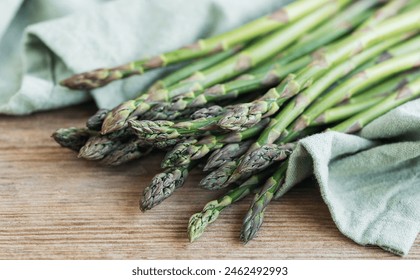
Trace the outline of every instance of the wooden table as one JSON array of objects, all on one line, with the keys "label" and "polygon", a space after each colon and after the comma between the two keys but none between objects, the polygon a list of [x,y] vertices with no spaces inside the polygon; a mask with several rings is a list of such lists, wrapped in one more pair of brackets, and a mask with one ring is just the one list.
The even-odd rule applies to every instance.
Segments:
[{"label": "wooden table", "polygon": [[[215,198],[220,194],[198,188],[197,183],[203,175],[198,171],[192,172],[186,184],[162,204],[147,213],[141,213],[138,208],[139,197],[145,187],[158,171],[162,154],[153,155],[132,163],[115,168],[106,167],[77,158],[75,153],[59,147],[49,136],[59,127],[82,126],[89,115],[95,112],[95,105],[88,104],[57,111],[36,114],[24,117],[12,117],[0,116],[0,259],[199,259],[379,259],[400,259],[376,247],[362,247],[342,235],[335,226],[314,182],[308,181],[294,188],[279,201],[272,203],[267,212],[264,224],[257,238],[245,246],[239,242],[238,236],[243,216],[250,202],[249,198],[226,210],[197,242],[190,244],[185,236],[189,216],[202,209],[206,202]],[[417,239],[407,259],[420,259],[420,238]]]}]

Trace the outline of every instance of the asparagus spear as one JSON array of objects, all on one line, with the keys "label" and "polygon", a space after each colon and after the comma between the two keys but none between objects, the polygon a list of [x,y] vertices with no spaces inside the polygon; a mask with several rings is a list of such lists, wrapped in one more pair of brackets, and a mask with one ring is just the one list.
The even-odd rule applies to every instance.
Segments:
[{"label": "asparagus spear", "polygon": [[120,165],[133,160],[138,159],[148,154],[153,150],[153,146],[139,139],[133,139],[133,140],[123,144],[120,148],[113,150],[107,154],[101,159],[101,163],[106,165],[115,166]]},{"label": "asparagus spear", "polygon": [[147,112],[141,116],[145,119],[152,119],[148,116],[148,112],[159,111],[159,119],[166,120],[171,120],[183,115],[186,108],[202,107],[212,102],[219,102],[228,99],[235,99],[243,95],[256,90],[267,88],[277,83],[288,74],[308,64],[311,59],[309,56],[305,56],[287,65],[277,64],[273,64],[266,72],[262,72],[255,75],[242,75],[240,79],[235,80],[213,86],[203,91],[197,91],[181,95],[175,98],[170,102],[161,102],[154,106]]},{"label": "asparagus spear", "polygon": [[390,1],[383,7],[376,12],[375,15],[365,22],[359,27],[358,32],[368,31],[373,28],[379,23],[395,15],[404,8],[410,3],[415,1],[405,0],[394,0]]},{"label": "asparagus spear", "polygon": [[391,93],[397,89],[400,88],[406,84],[419,76],[420,76],[420,71],[415,71],[411,73],[410,72],[401,74],[384,81],[382,81],[374,86],[366,90],[357,95],[345,100],[336,106],[338,107],[356,104],[367,101],[371,99],[379,98],[388,96]]},{"label": "asparagus spear", "polygon": [[180,49],[162,54],[157,56],[136,61],[118,67],[110,68],[104,68],[76,75],[61,82],[61,84],[73,89],[92,89],[103,86],[113,81],[141,74],[151,69],[157,68],[173,64],[208,55],[212,53],[227,50],[238,44],[246,42],[284,26],[317,9],[329,2],[328,0],[310,1],[304,0],[300,0],[286,6],[270,15],[265,16],[235,29],[215,36],[210,38],[200,40],[196,43]]},{"label": "asparagus spear", "polygon": [[313,126],[329,124],[339,121],[344,120],[352,116],[373,106],[383,100],[386,96],[378,96],[373,98],[372,98],[359,102],[360,103],[348,104],[328,109],[315,120],[309,124]]},{"label": "asparagus spear", "polygon": [[166,141],[170,139],[178,139],[182,137],[193,136],[200,136],[206,133],[212,126],[220,117],[215,117],[207,119],[199,119],[191,121],[180,122],[176,123],[169,121],[162,120],[154,121],[143,120],[143,121],[130,120],[129,124],[135,134],[140,138],[148,141],[152,143],[159,141]]},{"label": "asparagus spear", "polygon": [[191,106],[203,105],[211,101],[219,100],[220,97],[227,98],[235,98],[241,93],[257,89],[262,86],[268,86],[273,85],[280,81],[284,76],[301,68],[310,62],[311,58],[306,55],[320,47],[333,41],[342,35],[353,29],[371,14],[370,8],[378,2],[377,0],[364,0],[357,2],[346,9],[308,35],[306,35],[288,50],[278,55],[279,58],[273,63],[272,61],[263,66],[256,67],[256,69],[250,71],[251,75],[247,74],[241,76],[239,81],[235,80],[226,84],[216,85],[204,91],[204,94],[195,95],[195,100],[191,102]]},{"label": "asparagus spear", "polygon": [[285,175],[287,170],[288,160],[284,161],[278,169],[265,183],[259,192],[255,196],[251,205],[244,219],[241,231],[240,238],[245,244],[249,241],[255,236],[259,229],[263,221],[265,210],[268,205],[276,192],[284,182]]},{"label": "asparagus spear", "polygon": [[249,129],[242,132],[236,132],[220,135],[209,135],[199,140],[191,139],[180,143],[171,151],[166,155],[162,163],[162,167],[165,168],[178,166],[182,166],[188,164],[193,160],[197,160],[202,158],[212,151],[222,147],[227,143],[234,141],[235,142],[240,142],[251,138],[257,135],[268,124],[269,120],[268,119],[262,121],[257,125]]},{"label": "asparagus spear", "polygon": [[[277,63],[282,64],[287,64],[308,54],[334,41],[343,35],[353,30],[361,23],[365,21],[368,17],[372,15],[372,11],[370,8],[382,1],[374,0],[361,0],[356,2],[337,14],[315,30],[301,37],[296,44],[293,45],[284,52],[279,54]],[[263,71],[265,72],[271,68],[272,63],[267,63],[264,65],[256,68],[250,71],[251,74],[259,73]]]},{"label": "asparagus spear", "polygon": [[[283,185],[287,161],[282,166],[284,170],[279,169],[272,177],[268,179],[265,185],[260,192],[256,195],[252,204],[245,218],[241,232],[241,239],[246,243],[253,238],[261,226],[263,219],[265,210],[269,203],[274,198],[278,198],[287,192],[288,188]],[[416,98],[420,96],[420,78],[418,78],[411,82],[373,107],[360,113],[353,117],[331,128],[331,130],[349,133],[353,133],[359,130],[372,121],[382,115],[394,108],[400,105]]]},{"label": "asparagus spear", "polygon": [[[382,44],[394,40],[394,37],[404,32],[417,31],[420,27],[417,16],[420,11],[420,7],[412,11],[404,13],[379,24],[369,32],[357,32],[340,42],[327,47],[325,51],[317,53],[317,57],[309,66],[305,68],[297,75],[291,74],[276,88],[271,90],[267,93],[267,97],[257,101],[253,104],[245,104],[241,107],[238,107],[237,112],[231,111],[219,121],[218,125],[223,128],[233,130],[240,129],[244,126],[249,126],[258,122],[259,117],[265,117],[276,112],[284,101],[300,92],[311,85],[315,80],[323,75],[335,64],[348,58],[366,48],[382,40]],[[289,104],[285,110],[282,110],[282,115],[287,114],[289,118],[285,118],[283,122],[278,124],[276,129],[271,130],[273,134],[277,134],[289,124],[284,125],[285,122],[290,122],[290,119],[296,117],[296,114],[289,114],[289,111],[297,112],[293,105]],[[303,98],[295,98],[295,102],[307,104],[307,100]],[[273,135],[274,140],[279,136]]]},{"label": "asparagus spear", "polygon": [[[319,95],[341,75],[345,75],[349,69],[353,68],[381,52],[388,47],[394,44],[397,40],[389,40],[383,42],[356,56],[352,59],[343,64],[337,66],[333,69],[328,74],[323,77],[311,87],[298,96],[304,96],[298,99],[306,101],[306,102],[301,101],[297,102],[297,97],[295,102],[291,102],[274,118],[273,118],[268,126],[263,132],[258,139],[250,148],[248,152],[240,159],[236,161],[236,166],[232,172],[233,166],[227,172],[221,173],[224,175],[217,178],[223,178],[224,187],[234,182],[247,174],[237,169],[244,158],[254,151],[259,149],[265,145],[274,143],[278,138],[282,139],[280,131],[285,135],[286,129],[289,124],[307,105],[310,101],[315,99]],[[300,134],[299,133],[287,131],[290,134],[288,139],[297,139]],[[210,182],[213,175],[211,172],[205,179],[206,183]],[[271,158],[267,156],[261,159],[267,158]]]},{"label": "asparagus spear", "polygon": [[[234,176],[237,171],[239,176],[243,174],[247,174],[245,175],[256,173],[266,168],[275,162],[282,161],[288,157],[292,153],[296,146],[296,143],[290,143],[281,145],[273,143],[265,145],[260,148],[248,154],[243,158],[235,171]],[[230,180],[226,183],[231,183]]]},{"label": "asparagus spear", "polygon": [[178,167],[168,169],[163,172],[156,175],[152,180],[151,184],[145,188],[142,198],[140,202],[140,209],[143,211],[149,210],[160,203],[171,195],[175,190],[183,185],[191,169],[194,168],[197,162],[191,162],[189,165]]},{"label": "asparagus spear", "polygon": [[226,112],[229,108],[231,106],[228,106],[228,108],[226,108],[216,105],[212,106],[203,108],[195,111],[194,113],[190,115],[190,119],[193,120],[204,119],[208,118],[212,118],[217,117]]},{"label": "asparagus spear", "polygon": [[216,101],[220,98],[236,98],[239,94],[258,89],[262,86],[269,86],[274,85],[281,80],[284,76],[301,68],[310,62],[311,58],[306,55],[320,47],[333,41],[342,35],[353,29],[372,13],[368,9],[378,2],[377,0],[365,0],[357,2],[338,14],[331,20],[328,21],[309,35],[305,35],[298,43],[294,45],[287,51],[278,55],[279,58],[274,62],[270,62],[263,66],[250,71],[251,74],[246,74],[241,77],[239,81],[235,80],[226,84],[216,85],[204,91],[204,94],[195,95],[194,99],[189,106],[203,105],[211,101]]},{"label": "asparagus spear", "polygon": [[55,141],[63,147],[68,148],[74,151],[78,152],[86,143],[90,137],[96,134],[95,132],[90,130],[86,128],[79,128],[72,127],[68,128],[62,128],[55,131],[52,135]]},{"label": "asparagus spear", "polygon": [[277,53],[284,49],[306,32],[316,27],[322,22],[332,15],[349,2],[349,0],[333,0],[324,5],[316,11],[307,16],[295,23],[290,25],[267,36],[228,59],[202,72],[197,73],[184,81],[177,84],[177,86],[168,90],[161,90],[154,93],[142,95],[135,100],[128,101],[115,108],[106,118],[101,131],[105,134],[120,129],[126,125],[128,119],[143,113],[150,109],[150,105],[145,101],[166,101],[178,95],[184,94],[190,91],[201,90],[239,75],[254,66],[273,56]]},{"label": "asparagus spear", "polygon": [[87,128],[91,129],[89,130],[99,131],[101,130],[102,124],[106,116],[109,112],[109,110],[107,109],[99,109],[94,115],[90,117],[86,123]]},{"label": "asparagus spear", "polygon": [[327,109],[332,107],[345,99],[349,98],[354,94],[388,77],[413,68],[416,67],[420,58],[420,51],[407,54],[399,57],[393,58],[368,69],[354,76],[327,94],[322,100],[322,102],[315,102],[296,122],[293,129],[298,131],[303,129],[319,116]]},{"label": "asparagus spear", "polygon": [[348,133],[353,133],[361,129],[370,122],[394,108],[416,98],[420,96],[420,78],[417,78],[400,89],[396,92],[392,94],[376,105],[369,109],[365,111],[363,111],[351,118],[346,120],[339,124],[331,128],[331,130]]},{"label": "asparagus spear", "polygon": [[99,136],[94,136],[89,138],[85,145],[80,149],[78,157],[80,157],[89,160],[100,160],[104,158],[109,154],[124,148],[125,142],[126,141],[114,140],[107,137],[101,136],[97,135]]},{"label": "asparagus spear", "polygon": [[157,81],[149,88],[148,92],[153,92],[158,90],[165,89],[188,77],[198,71],[203,70],[220,62],[233,55],[244,46],[238,46],[234,47],[225,51],[199,59],[195,62],[187,65]]},{"label": "asparagus spear", "polygon": [[250,146],[254,141],[249,139],[248,141],[244,141],[236,143],[227,144],[221,148],[215,150],[209,157],[206,164],[203,169],[203,171],[211,171],[222,166],[224,164],[233,160],[238,157],[242,156],[246,152]]},{"label": "asparagus spear", "polygon": [[420,70],[413,73],[404,73],[384,82],[382,82],[357,96],[349,99],[335,107],[328,109],[314,120],[309,126],[315,126],[327,124],[347,119],[362,111],[363,111],[369,108],[383,100],[392,93],[401,88],[409,82],[420,76]]},{"label": "asparagus spear", "polygon": [[237,167],[240,161],[240,158],[237,158],[233,160],[225,163],[217,169],[208,174],[207,176],[200,181],[199,186],[206,189],[213,190],[218,190],[227,187],[226,182],[233,173]]},{"label": "asparagus spear", "polygon": [[274,170],[270,169],[260,173],[250,178],[245,182],[236,188],[231,190],[221,197],[221,198],[211,201],[205,205],[202,211],[191,216],[188,226],[188,234],[190,242],[192,242],[199,238],[204,232],[207,226],[215,221],[223,210],[234,203],[240,200],[249,194],[266,178],[272,174]]}]

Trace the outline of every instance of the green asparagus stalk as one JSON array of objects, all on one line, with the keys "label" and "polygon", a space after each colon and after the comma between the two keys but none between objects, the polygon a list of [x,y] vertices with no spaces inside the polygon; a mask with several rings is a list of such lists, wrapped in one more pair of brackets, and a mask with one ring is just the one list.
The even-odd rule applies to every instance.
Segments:
[{"label": "green asparagus stalk", "polygon": [[149,94],[141,95],[138,99],[125,102],[116,108],[108,115],[103,124],[102,131],[105,134],[120,129],[126,125],[128,119],[141,114],[150,109],[149,101],[167,101],[178,95],[184,94],[191,91],[201,90],[239,75],[256,65],[273,56],[277,53],[284,49],[299,38],[304,33],[314,28],[331,16],[349,2],[349,0],[335,0],[329,2],[314,12],[295,23],[290,25],[267,36],[228,59],[202,72],[199,72],[182,82],[178,83],[176,87],[169,90],[164,90],[158,91],[151,95]]},{"label": "green asparagus stalk", "polygon": [[197,111],[197,108],[187,108],[180,110],[176,110],[175,108],[171,108],[171,103],[160,103],[155,105],[152,109],[146,112],[142,115],[142,119],[145,120],[176,120],[186,118],[192,114]]},{"label": "green asparagus stalk", "polygon": [[[403,87],[393,94],[388,97],[384,100],[371,108],[358,114],[351,118],[331,128],[331,130],[347,133],[353,133],[358,131],[375,119],[389,111],[413,99],[420,97],[420,78],[418,78]],[[272,177],[268,179],[265,185],[260,192],[256,195],[252,204],[245,218],[241,232],[241,240],[246,243],[254,237],[258,231],[262,223],[266,207],[273,198],[278,198],[288,191],[287,187],[283,187],[284,178],[287,166],[287,161],[282,165],[283,169],[278,170]]]},{"label": "green asparagus stalk", "polygon": [[377,24],[389,18],[394,16],[411,2],[415,2],[414,1],[406,0],[394,0],[390,1],[383,7],[376,12],[375,15],[365,22],[359,27],[358,32],[362,32],[367,31],[374,28]]},{"label": "green asparagus stalk", "polygon": [[101,159],[101,163],[112,166],[117,166],[125,163],[131,161],[138,159],[148,154],[153,150],[153,146],[148,143],[146,143],[142,140],[138,139],[134,139],[126,143],[119,148],[113,150],[107,154]]},{"label": "green asparagus stalk", "polygon": [[240,200],[252,192],[262,181],[273,173],[275,169],[271,169],[260,173],[250,178],[245,182],[236,188],[231,190],[221,197],[221,198],[211,201],[205,205],[202,211],[191,216],[188,226],[188,234],[190,242],[192,242],[199,238],[204,232],[208,225],[209,225],[215,221],[223,210],[234,203]]},{"label": "green asparagus stalk", "polygon": [[[416,31],[420,29],[420,25],[417,16],[420,11],[420,8],[418,8],[387,20],[379,24],[369,32],[358,32],[348,37],[341,42],[326,48],[324,52],[317,53],[317,57],[309,66],[305,68],[297,75],[290,74],[277,88],[270,90],[269,99],[274,97],[274,101],[270,102],[258,102],[253,105],[244,105],[244,108],[238,109],[238,115],[233,115],[234,111],[229,112],[229,115],[219,121],[219,126],[226,129],[241,129],[240,124],[237,120],[242,119],[246,123],[249,118],[243,117],[245,113],[249,113],[250,124],[257,122],[260,115],[265,117],[270,114],[277,111],[279,107],[278,103],[284,103],[283,98],[289,98],[295,95],[311,85],[315,80],[326,73],[333,65],[338,63],[365,49],[382,41],[382,44],[393,40],[402,33]],[[282,129],[286,128],[291,119],[296,117],[296,114],[289,114],[289,112],[295,108],[293,104],[289,104],[286,110],[282,110],[282,116],[286,113],[288,117],[276,125],[276,129],[271,130],[271,135],[263,135],[262,137],[267,138],[271,141],[275,141]],[[306,106],[308,102],[302,98],[296,98],[294,103],[303,101]]]},{"label": "green asparagus stalk", "polygon": [[106,116],[109,112],[109,110],[105,109],[99,109],[94,115],[90,117],[86,123],[87,128],[94,131],[100,131],[102,126],[102,124]]},{"label": "green asparagus stalk", "polygon": [[210,130],[220,117],[215,117],[207,119],[198,119],[190,121],[180,122],[176,123],[169,121],[162,120],[155,121],[141,120],[143,121],[130,120],[129,124],[135,134],[141,139],[143,139],[152,143],[159,141],[166,141],[170,139],[178,139],[182,137],[193,136],[200,136],[206,133]]},{"label": "green asparagus stalk", "polygon": [[165,89],[190,76],[196,72],[203,70],[220,62],[233,55],[243,47],[241,46],[236,46],[231,49],[206,57],[199,59],[195,62],[187,65],[157,81],[149,88],[148,92],[153,92],[158,90]]},{"label": "green asparagus stalk", "polygon": [[244,141],[236,143],[227,144],[221,148],[215,150],[209,157],[206,164],[202,170],[206,172],[208,171],[212,171],[220,167],[226,163],[231,161],[243,155],[248,149],[255,140],[247,140],[249,141]]},{"label": "green asparagus stalk", "polygon": [[151,112],[159,111],[159,119],[166,120],[171,120],[179,117],[183,115],[186,108],[190,108],[201,107],[213,102],[219,102],[228,99],[235,99],[248,93],[257,90],[267,88],[276,84],[284,77],[288,74],[295,71],[308,64],[312,60],[308,55],[301,58],[286,65],[276,64],[271,65],[271,68],[266,72],[262,72],[255,75],[244,75],[239,79],[222,84],[218,84],[203,91],[197,91],[182,95],[169,102],[162,102],[154,106],[147,112],[141,116],[145,119],[152,119],[146,115]]},{"label": "green asparagus stalk", "polygon": [[193,160],[197,160],[202,158],[212,151],[223,147],[225,144],[233,141],[238,142],[249,139],[259,134],[264,128],[268,124],[269,120],[267,119],[262,121],[257,125],[247,130],[240,132],[236,132],[220,135],[210,135],[206,136],[200,140],[192,139],[180,143],[171,151],[166,155],[162,163],[162,167],[164,168],[187,165]]},{"label": "green asparagus stalk", "polygon": [[316,102],[309,108],[305,112],[296,122],[294,126],[294,130],[302,130],[323,113],[326,109],[330,108],[344,100],[349,98],[356,93],[361,91],[386,78],[404,71],[417,67],[420,59],[420,51],[408,54],[394,58],[367,69],[360,73],[354,76],[325,95],[321,102]]},{"label": "green asparagus stalk", "polygon": [[240,162],[230,177],[224,184],[227,186],[235,182],[240,179],[245,178],[260,171],[265,169],[278,161],[282,161],[288,157],[294,150],[297,144],[295,141],[299,140],[305,137],[322,131],[322,127],[309,127],[298,133],[292,133],[278,139],[275,143],[262,146],[262,147],[244,155]]},{"label": "green asparagus stalk", "polygon": [[285,160],[293,151],[297,144],[293,142],[288,144],[279,145],[274,143],[265,145],[258,149],[244,156],[240,163],[235,171],[240,175],[245,174],[247,175],[259,172],[264,169],[276,162]]},{"label": "green asparagus stalk", "polygon": [[420,78],[418,78],[413,81],[409,83],[402,88],[371,108],[358,114],[351,118],[331,128],[331,130],[336,131],[348,133],[353,133],[360,130],[366,125],[375,119],[398,106],[416,98],[420,96]]},{"label": "green asparagus stalk", "polygon": [[313,126],[329,124],[343,120],[344,120],[375,105],[384,99],[385,99],[385,96],[378,96],[356,103],[352,104],[348,104],[328,109],[310,124],[310,126]]},{"label": "green asparagus stalk", "polygon": [[162,54],[157,56],[133,62],[114,68],[103,68],[73,76],[61,82],[61,84],[73,89],[77,89],[88,90],[103,86],[113,81],[129,77],[133,75],[139,75],[149,70],[173,64],[208,55],[212,53],[230,49],[236,45],[246,42],[284,26],[319,8],[329,2],[328,0],[311,1],[301,0],[288,5],[270,15],[260,18],[233,30],[206,39],[200,40],[196,43],[180,49]]},{"label": "green asparagus stalk", "polygon": [[[210,101],[214,102],[220,96],[236,98],[238,89],[240,94],[245,90],[247,91],[259,89],[259,84],[266,86],[276,85],[284,76],[301,68],[310,62],[311,58],[306,55],[319,48],[333,41],[353,29],[371,14],[370,8],[378,2],[377,0],[364,0],[357,2],[338,14],[333,19],[328,21],[319,28],[309,34],[304,36],[298,43],[294,45],[287,51],[278,55],[279,57],[275,62],[271,62],[262,67],[257,67],[249,72],[253,75],[246,74],[238,81],[235,80],[227,84],[217,85],[205,90],[204,93],[196,97],[191,106],[203,105]],[[258,83],[253,83],[255,79]],[[236,95],[228,94],[231,92]],[[211,94],[206,95],[207,92]]]},{"label": "green asparagus stalk", "polygon": [[98,135],[98,136],[91,136],[84,146],[80,149],[78,157],[83,158],[89,160],[100,160],[104,158],[109,154],[113,152],[123,148],[125,144],[125,141],[115,140],[108,137]]},{"label": "green asparagus stalk", "polygon": [[[356,2],[337,14],[318,28],[303,36],[297,42],[284,52],[279,54],[276,63],[279,64],[287,64],[312,52],[321,47],[323,47],[339,38],[345,34],[355,29],[359,25],[372,15],[373,11],[369,9],[381,1],[373,0],[356,1]],[[265,72],[271,68],[273,64],[269,62],[250,71],[251,74]]]},{"label": "green asparagus stalk", "polygon": [[172,168],[168,169],[163,172],[156,175],[152,180],[151,184],[145,188],[142,198],[140,202],[140,209],[143,211],[149,210],[159,204],[164,200],[170,196],[174,191],[183,185],[190,171],[196,166],[197,162],[191,162],[190,164],[185,166]]},{"label": "green asparagus stalk", "polygon": [[[230,106],[226,107],[225,108],[217,105],[213,105],[215,106],[205,107],[200,109],[195,111],[195,112],[190,115],[190,119],[193,120],[205,119],[210,118],[214,118],[219,116],[226,112],[228,110]],[[192,109],[194,108],[189,108]]]},{"label": "green asparagus stalk", "polygon": [[217,190],[222,189],[227,187],[226,182],[230,177],[233,173],[237,167],[240,161],[240,158],[236,158],[233,160],[225,163],[217,169],[211,172],[205,177],[200,181],[199,186],[205,189],[212,190]]},{"label": "green asparagus stalk", "polygon": [[79,128],[71,127],[69,128],[63,128],[59,129],[52,134],[53,139],[59,144],[63,147],[68,148],[74,151],[78,152],[84,146],[91,136],[94,136],[96,133],[93,131],[86,128]]},{"label": "green asparagus stalk", "polygon": [[268,179],[266,181],[261,190],[256,194],[250,207],[244,219],[243,224],[241,231],[240,238],[245,244],[249,242],[257,233],[263,221],[265,210],[268,205],[272,199],[277,190],[280,188],[284,181],[285,175],[287,170],[288,160],[282,163],[276,172]]},{"label": "green asparagus stalk", "polygon": [[368,89],[361,92],[355,96],[345,100],[336,106],[338,107],[356,104],[370,100],[370,99],[381,98],[385,97],[397,89],[400,88],[409,82],[420,76],[420,71],[413,71],[415,72],[403,73],[384,81],[382,81],[376,85]]},{"label": "green asparagus stalk", "polygon": [[358,113],[367,109],[378,103],[394,92],[413,80],[420,76],[420,71],[416,71],[412,73],[404,73],[393,78],[387,81],[382,82],[358,95],[349,99],[335,107],[328,109],[314,120],[309,126],[315,126],[322,125],[344,120],[353,116]]}]

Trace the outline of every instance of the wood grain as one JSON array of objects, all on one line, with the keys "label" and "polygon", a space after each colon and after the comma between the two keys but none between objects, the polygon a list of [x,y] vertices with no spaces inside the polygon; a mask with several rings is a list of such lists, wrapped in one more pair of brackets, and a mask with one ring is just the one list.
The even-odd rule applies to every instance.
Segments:
[{"label": "wood grain", "polygon": [[[200,210],[207,201],[217,198],[218,194],[195,187],[202,176],[199,171],[194,171],[183,188],[179,189],[175,195],[151,211],[142,214],[138,209],[138,201],[141,193],[154,174],[158,172],[162,154],[157,154],[129,164],[115,168],[104,167],[92,162],[77,159],[76,154],[60,147],[50,138],[51,133],[59,127],[82,126],[84,121],[96,110],[91,103],[58,111],[37,114],[24,117],[0,117],[0,259],[343,259],[400,259],[376,247],[363,247],[343,236],[336,228],[314,182],[308,181],[294,188],[282,199],[273,203],[268,210],[263,228],[256,239],[245,246],[237,240],[243,216],[250,202],[248,198],[224,212],[216,223],[211,226],[198,242],[190,244],[186,237],[186,228],[189,216]],[[420,259],[420,238],[417,239],[407,259]]]}]

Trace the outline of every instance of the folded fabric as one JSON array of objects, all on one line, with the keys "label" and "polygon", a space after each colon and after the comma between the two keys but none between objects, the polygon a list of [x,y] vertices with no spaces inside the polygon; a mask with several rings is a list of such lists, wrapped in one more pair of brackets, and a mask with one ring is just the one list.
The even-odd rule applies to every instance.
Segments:
[{"label": "folded fabric", "polygon": [[291,156],[285,184],[286,191],[307,177],[314,173],[321,190],[322,197],[328,206],[333,219],[339,229],[342,233],[356,242],[363,245],[375,245],[399,255],[407,255],[420,230],[420,141],[414,141],[420,139],[420,99],[401,106],[374,121],[363,129],[358,136],[334,132],[328,132],[311,136],[300,141],[298,146]]},{"label": "folded fabric", "polygon": [[[249,0],[202,0],[198,2],[186,0],[166,0],[152,1],[120,0],[116,1],[86,0],[56,1],[52,0],[33,0],[24,2],[0,42],[0,59],[3,63],[0,67],[0,113],[13,114],[26,114],[36,111],[57,108],[79,103],[89,99],[90,95],[83,92],[70,91],[58,85],[59,81],[73,74],[95,68],[118,65],[150,55],[155,55],[193,42],[197,39],[225,31],[280,7],[288,1],[268,0],[255,1]],[[111,108],[125,100],[135,97],[165,70],[160,70],[114,83],[104,88],[96,90],[91,94],[100,108]],[[5,4],[1,4],[0,18],[9,17],[16,9],[8,8],[17,2],[9,0]],[[20,40],[24,45],[19,49]],[[46,21],[52,18],[59,18],[54,20]],[[66,17],[62,15],[72,14]]]},{"label": "folded fabric", "polygon": [[[89,93],[70,91],[58,85],[58,81],[75,73],[100,67],[113,66],[146,56],[170,50],[192,42],[201,37],[206,37],[232,28],[284,5],[288,1],[268,0],[255,1],[249,0],[203,0],[199,1],[179,0],[148,1],[144,0],[72,0],[65,1],[43,0],[6,0],[1,3],[0,23],[0,113],[20,115],[80,103],[92,97],[100,108],[111,108],[123,101],[134,97],[167,69],[159,70],[113,83]],[[407,254],[420,229],[420,99],[401,106],[371,123],[356,136],[330,132],[315,135],[302,140],[291,157],[285,183],[288,189],[314,173],[321,189],[321,193],[339,230],[357,243],[376,245],[399,255]]]}]

